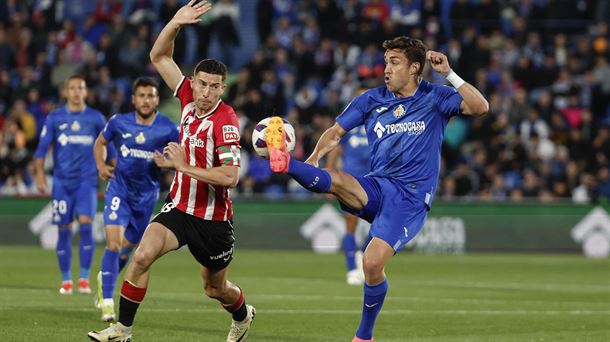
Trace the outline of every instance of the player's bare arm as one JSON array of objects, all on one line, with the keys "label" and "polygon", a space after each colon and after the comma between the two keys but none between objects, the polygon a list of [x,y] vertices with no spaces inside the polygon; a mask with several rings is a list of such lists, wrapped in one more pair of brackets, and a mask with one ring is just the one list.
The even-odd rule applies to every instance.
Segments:
[{"label": "player's bare arm", "polygon": [[34,160],[35,172],[35,179],[37,190],[41,193],[46,193],[47,187],[46,179],[44,173],[44,159],[38,158]]},{"label": "player's bare arm", "polygon": [[[431,67],[437,72],[448,78],[448,79],[456,88],[456,89],[463,98],[460,108],[463,114],[479,116],[487,113],[489,109],[489,105],[487,101],[477,89],[469,83],[465,82],[454,73],[451,76],[452,71],[449,65],[447,57],[442,53],[434,51],[427,51],[426,58],[430,63]],[[452,77],[457,80],[453,82]]]},{"label": "player's bare arm", "polygon": [[[227,187],[236,187],[238,180],[238,166],[222,166],[205,169],[193,166],[187,164],[185,158],[185,149],[176,143],[171,142],[164,149],[163,154],[156,152],[155,155],[155,161],[158,166],[172,168],[193,178],[211,185],[217,185]],[[165,160],[160,160],[162,158]]]},{"label": "player's bare arm", "polygon": [[197,23],[201,21],[200,17],[211,9],[212,5],[205,1],[197,3],[195,0],[191,0],[190,2],[178,10],[172,19],[163,29],[159,34],[152,48],[149,56],[152,62],[165,82],[172,91],[175,90],[182,78],[182,73],[175,61],[173,59],[174,41],[181,27],[185,25]]},{"label": "player's bare arm", "polygon": [[324,132],[319,139],[312,153],[309,157],[305,162],[306,163],[318,167],[320,159],[324,157],[327,153],[335,148],[339,143],[341,139],[347,132],[337,123],[336,123]]},{"label": "player's bare arm", "polygon": [[99,178],[106,181],[114,176],[114,166],[108,165],[105,161],[106,148],[108,141],[104,138],[102,134],[99,134],[95,142],[94,147],[94,156],[98,172]]}]

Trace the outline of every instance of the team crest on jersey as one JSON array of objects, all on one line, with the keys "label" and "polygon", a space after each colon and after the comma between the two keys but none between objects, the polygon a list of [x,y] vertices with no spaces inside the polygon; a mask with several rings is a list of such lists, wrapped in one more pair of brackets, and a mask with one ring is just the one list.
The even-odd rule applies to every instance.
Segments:
[{"label": "team crest on jersey", "polygon": [[112,220],[116,220],[118,217],[117,213],[114,211],[112,211],[109,215],[109,219]]},{"label": "team crest on jersey", "polygon": [[146,141],[146,139],[143,132],[140,132],[135,138],[135,142],[138,144],[144,144]]},{"label": "team crest on jersey", "polygon": [[399,106],[394,109],[393,113],[394,117],[399,118],[403,116],[406,112],[406,111],[403,105],[401,103]]},{"label": "team crest on jersey", "polygon": [[77,122],[79,121],[74,121],[72,125],[71,126],[71,130],[74,131],[79,131],[81,127],[79,123]]},{"label": "team crest on jersey", "polygon": [[222,126],[224,142],[226,143],[231,142],[236,142],[240,140],[240,137],[239,132],[236,126],[230,125],[225,125],[223,126]]}]

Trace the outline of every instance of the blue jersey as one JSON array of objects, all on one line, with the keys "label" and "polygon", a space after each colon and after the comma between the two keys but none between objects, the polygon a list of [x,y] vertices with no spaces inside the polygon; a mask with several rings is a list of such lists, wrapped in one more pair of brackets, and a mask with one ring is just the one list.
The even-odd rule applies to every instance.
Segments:
[{"label": "blue jersey", "polygon": [[370,154],[368,146],[368,141],[365,127],[362,125],[351,130],[344,136],[340,142],[340,144],[343,150],[343,170],[355,176],[362,176],[370,172]]},{"label": "blue jersey", "polygon": [[110,180],[109,186],[119,185],[131,195],[138,196],[142,194],[159,191],[160,170],[153,161],[154,151],[161,151],[170,142],[178,142],[178,130],[177,125],[165,116],[157,114],[150,125],[144,125],[137,122],[135,111],[130,113],[114,115],[108,122],[102,133],[103,136],[116,151],[117,164],[114,173],[114,178]]},{"label": "blue jersey", "polygon": [[68,108],[65,106],[50,113],[45,122],[40,135],[40,141],[35,154],[35,158],[44,158],[49,147],[53,144],[54,180],[67,185],[86,182],[97,183],[97,171],[93,151],[93,146],[97,137],[104,127],[105,119],[101,112],[88,107],[80,112],[69,112]]},{"label": "blue jersey", "polygon": [[346,131],[363,124],[366,129],[371,155],[371,171],[370,176],[388,178],[399,182],[407,190],[430,206],[435,192],[439,176],[442,141],[445,127],[452,116],[459,114],[462,97],[454,88],[431,84],[422,80],[413,96],[405,97],[397,97],[385,87],[371,89],[354,99],[336,120]]}]

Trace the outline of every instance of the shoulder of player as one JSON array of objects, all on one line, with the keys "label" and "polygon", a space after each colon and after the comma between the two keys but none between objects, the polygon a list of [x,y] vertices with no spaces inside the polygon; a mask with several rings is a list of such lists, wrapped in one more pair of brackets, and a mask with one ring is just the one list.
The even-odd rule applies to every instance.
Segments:
[{"label": "shoulder of player", "polygon": [[174,128],[178,125],[177,124],[169,118],[162,113],[160,111],[157,115],[157,119],[156,117],[154,124],[160,126],[168,126]]},{"label": "shoulder of player", "polygon": [[237,115],[235,111],[231,105],[227,104],[223,101],[221,101],[221,102],[214,114],[211,118],[214,120],[219,121],[233,121],[233,120],[237,121],[238,119]]},{"label": "shoulder of player", "polygon": [[[431,93],[435,95],[438,95],[457,92],[457,90],[451,86],[434,84],[427,82],[425,84],[425,89],[424,87],[423,92],[427,94]],[[426,81],[422,81],[422,83],[424,82]]]},{"label": "shoulder of player", "polygon": [[105,117],[103,113],[95,108],[89,107],[87,105],[85,113],[90,114],[88,115],[93,115],[98,116]]}]

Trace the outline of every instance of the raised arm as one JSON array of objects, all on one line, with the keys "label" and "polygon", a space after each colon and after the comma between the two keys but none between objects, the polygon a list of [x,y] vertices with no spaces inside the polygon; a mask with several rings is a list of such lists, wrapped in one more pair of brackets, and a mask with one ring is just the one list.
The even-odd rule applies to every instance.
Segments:
[{"label": "raised arm", "polygon": [[486,114],[489,110],[489,104],[482,94],[473,86],[462,79],[450,68],[447,58],[444,54],[434,51],[427,51],[426,56],[434,70],[446,77],[446,78],[456,89],[462,97],[462,101],[460,107],[462,113],[468,115],[473,115],[478,116]]},{"label": "raised arm", "polygon": [[336,123],[324,132],[320,137],[312,153],[309,158],[304,162],[317,167],[320,159],[324,157],[327,153],[335,148],[339,143],[341,139],[347,132],[337,123]]},{"label": "raised arm", "polygon": [[174,41],[182,26],[190,24],[197,23],[201,21],[200,17],[211,9],[211,5],[205,1],[196,3],[196,0],[191,0],[190,2],[178,10],[172,19],[163,29],[159,34],[150,52],[150,59],[167,85],[173,91],[175,90],[182,78],[182,72],[176,63],[173,59]]}]

